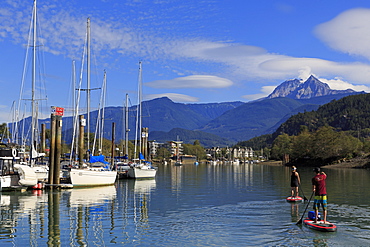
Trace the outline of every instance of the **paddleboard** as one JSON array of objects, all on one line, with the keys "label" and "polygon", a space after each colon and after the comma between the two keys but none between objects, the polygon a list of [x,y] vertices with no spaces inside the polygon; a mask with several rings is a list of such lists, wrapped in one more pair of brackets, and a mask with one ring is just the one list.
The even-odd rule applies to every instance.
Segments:
[{"label": "paddleboard", "polygon": [[303,201],[303,198],[299,196],[297,197],[290,197],[292,196],[288,197],[285,199],[289,202],[299,202]]},{"label": "paddleboard", "polygon": [[308,218],[307,218],[303,220],[304,224],[308,227],[315,230],[327,232],[335,232],[337,229],[336,225],[332,223],[328,222],[324,224],[324,222],[323,221],[319,221],[316,223],[313,222],[315,221]]}]

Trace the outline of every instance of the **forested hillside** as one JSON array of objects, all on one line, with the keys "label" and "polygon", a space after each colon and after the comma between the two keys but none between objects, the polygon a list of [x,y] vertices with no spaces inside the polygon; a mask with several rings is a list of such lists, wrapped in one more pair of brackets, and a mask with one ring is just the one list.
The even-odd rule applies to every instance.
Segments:
[{"label": "forested hillside", "polygon": [[355,136],[359,135],[361,137],[367,137],[368,133],[367,128],[370,128],[370,94],[361,94],[357,95],[348,96],[339,100],[335,100],[318,108],[318,110],[309,112],[299,113],[289,118],[286,122],[281,125],[273,135],[275,137],[280,134],[285,133],[289,135],[297,135],[301,130],[300,126],[305,125],[309,131],[313,131],[323,126],[330,126],[339,131],[350,131],[355,134]]},{"label": "forested hillside", "polygon": [[[315,165],[319,164],[323,165],[351,159],[355,157],[366,157],[370,150],[370,94],[361,94],[346,97],[339,100],[335,100],[322,106],[316,111],[299,113],[291,117],[284,123],[271,135],[260,136],[244,142],[239,142],[237,146],[250,146],[257,150],[262,149],[273,158],[282,160],[286,162],[300,165],[305,164]],[[364,160],[366,166],[368,161]]]}]

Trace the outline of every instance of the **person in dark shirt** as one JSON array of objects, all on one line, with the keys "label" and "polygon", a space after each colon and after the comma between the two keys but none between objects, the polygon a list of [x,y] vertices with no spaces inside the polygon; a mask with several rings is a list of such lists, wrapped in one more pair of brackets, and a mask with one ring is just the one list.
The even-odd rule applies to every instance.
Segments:
[{"label": "person in dark shirt", "polygon": [[291,197],[298,197],[299,188],[300,182],[300,177],[295,166],[292,166],[291,181]]},{"label": "person in dark shirt", "polygon": [[327,176],[324,172],[319,169],[321,168],[316,168],[314,169],[315,175],[312,179],[313,192],[315,193],[313,208],[315,212],[316,217],[315,218],[315,223],[317,223],[318,219],[317,214],[318,216],[320,205],[321,205],[323,209],[323,219],[324,223],[326,223],[327,215],[327,199],[326,184],[326,180]]}]

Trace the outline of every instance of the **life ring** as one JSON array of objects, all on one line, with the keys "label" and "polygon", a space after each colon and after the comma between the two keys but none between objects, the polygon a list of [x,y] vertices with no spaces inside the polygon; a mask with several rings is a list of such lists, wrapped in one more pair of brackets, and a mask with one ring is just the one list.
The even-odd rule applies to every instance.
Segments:
[{"label": "life ring", "polygon": [[15,157],[16,157],[17,153],[17,150],[13,148],[12,151],[12,156]]}]

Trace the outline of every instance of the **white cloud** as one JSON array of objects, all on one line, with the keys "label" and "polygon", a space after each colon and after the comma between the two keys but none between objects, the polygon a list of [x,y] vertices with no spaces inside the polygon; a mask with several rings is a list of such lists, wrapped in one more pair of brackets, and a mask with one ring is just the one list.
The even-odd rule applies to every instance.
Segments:
[{"label": "white cloud", "polygon": [[345,80],[352,81],[355,83],[370,83],[369,79],[370,77],[370,65],[362,63],[342,63],[334,62],[326,60],[314,58],[300,58],[286,57],[286,58],[270,60],[265,61],[264,63],[260,65],[263,68],[268,71],[272,71],[276,70],[283,73],[284,71],[288,74],[294,71],[300,72],[300,76],[305,75],[304,71],[312,71],[311,74],[315,74],[321,77],[338,77],[345,78]]},{"label": "white cloud", "polygon": [[304,66],[298,71],[299,73],[298,78],[304,81],[308,79],[312,74],[311,68],[308,66]]},{"label": "white cloud", "polygon": [[259,99],[268,96],[265,94],[262,93],[258,94],[244,95],[241,97],[247,100],[251,100],[250,101]]},{"label": "white cloud", "polygon": [[171,80],[158,80],[146,83],[145,84],[146,86],[154,88],[222,88],[229,87],[234,84],[231,81],[227,79],[209,75],[192,75],[190,76],[175,78]]},{"label": "white cloud", "polygon": [[277,87],[275,86],[264,86],[261,88],[261,92],[262,92],[268,95],[269,94],[273,92],[273,90]]},{"label": "white cloud", "polygon": [[198,60],[208,61],[223,64],[225,65],[223,73],[227,73],[229,77],[238,78],[247,81],[255,80],[260,81],[266,81],[279,79],[284,80],[291,78],[298,78],[305,80],[312,74],[323,77],[331,78],[340,77],[355,84],[359,83],[368,84],[370,76],[370,65],[358,62],[348,63],[335,62],[317,58],[299,58],[269,53],[263,49],[255,46],[233,45],[224,43],[206,42],[197,41],[193,42],[179,44],[172,50],[173,54]]},{"label": "white cloud", "polygon": [[198,102],[199,100],[198,98],[186,95],[174,93],[164,93],[162,94],[151,94],[145,95],[145,99],[148,100],[157,98],[166,97],[170,98],[172,101],[177,102]]},{"label": "white cloud", "polygon": [[[125,17],[111,18],[95,11],[91,19],[93,46],[95,54],[102,62],[106,58],[118,61],[119,57],[139,57],[147,61],[168,60],[177,66],[171,66],[169,62],[166,69],[169,73],[176,73],[180,75],[193,75],[167,80],[159,80],[146,83],[145,85],[154,88],[222,88],[231,87],[240,80],[248,83],[265,82],[295,78],[307,79],[309,75],[313,74],[321,78],[343,78],[341,83],[336,79],[328,85],[338,88],[347,87],[356,90],[367,90],[367,86],[360,85],[370,83],[370,65],[358,62],[352,63],[340,63],[317,58],[303,58],[286,56],[270,52],[261,47],[228,42],[215,42],[203,38],[193,39],[163,35],[168,32],[158,34],[151,29],[144,26],[138,29],[132,21],[123,21]],[[75,58],[80,55],[86,32],[86,20],[83,10],[68,10],[69,5],[62,8],[57,0],[48,5],[44,4],[39,11],[39,16],[45,42],[46,51],[55,54],[63,54]],[[354,9],[344,12],[331,20],[316,27],[315,33],[320,39],[331,47],[340,51],[370,58],[370,31],[370,9]],[[22,1],[18,1],[22,8],[10,5],[0,10],[0,39],[5,37],[17,43],[22,43],[26,40],[28,23],[30,16],[30,4]],[[217,72],[217,76],[212,75],[212,69]],[[262,87],[262,95],[267,94]],[[201,66],[192,66],[197,62]],[[162,75],[167,76],[161,71]]]},{"label": "white cloud", "polygon": [[370,9],[360,8],[355,9],[347,10],[328,22],[320,24],[316,27],[315,32],[316,36],[332,48],[348,54],[366,57],[368,59],[370,59],[370,51],[369,47],[370,41]]},{"label": "white cloud", "polygon": [[369,87],[365,85],[354,85],[342,80],[343,79],[337,78],[332,79],[328,80],[323,78],[317,78],[321,81],[328,84],[331,89],[340,90],[352,89],[356,91],[361,91],[370,92],[370,87]]},{"label": "white cloud", "polygon": [[261,91],[261,93],[248,95],[243,95],[242,98],[249,100],[254,100],[266,97],[273,92],[273,90],[277,87],[275,86],[263,86],[260,91]]},{"label": "white cloud", "polygon": [[[157,35],[149,29],[142,29],[138,30],[129,22],[125,22],[121,19],[106,19],[98,14],[91,18],[93,47],[96,54],[102,61],[104,57],[109,58],[130,54],[149,60],[165,59],[183,63],[194,62],[219,64],[218,74],[225,78],[244,81],[266,81],[279,79],[283,80],[294,77],[307,77],[310,72],[323,77],[334,77],[338,76],[354,83],[369,83],[370,66],[362,63],[338,63],[316,58],[297,58],[271,53],[260,47],[227,42],[216,42],[203,39],[187,39],[175,37],[162,36]],[[69,57],[75,57],[80,55],[86,32],[86,18],[80,18],[81,14],[74,11],[69,11],[65,8],[58,9],[56,4],[44,7],[51,11],[40,10],[39,16],[45,40],[46,50],[54,54],[64,54]],[[370,50],[368,46],[370,42],[370,25],[370,9],[354,9],[342,13],[332,20],[317,27],[315,33],[325,42],[332,47],[344,52],[370,57]],[[27,29],[18,30],[9,28],[18,26],[27,27],[24,20],[28,20],[30,7],[21,12],[17,9],[8,8],[0,12],[0,32],[0,36],[9,35],[14,41],[19,42],[19,37],[26,37]],[[187,71],[187,73],[177,70],[178,75],[184,74],[209,73],[206,66],[200,66],[197,71]],[[9,13],[18,13],[18,18],[10,18]],[[201,83],[200,87],[209,87]],[[185,85],[191,85],[189,80]],[[187,66],[177,66],[181,68]],[[8,21],[12,19],[13,23]],[[170,83],[170,87],[174,84]]]},{"label": "white cloud", "polygon": [[[287,73],[285,71],[282,73],[276,70],[267,71],[259,65],[263,64],[265,61],[286,57],[280,55],[268,53],[266,50],[260,47],[247,45],[234,44],[218,42],[212,42],[204,40],[186,40],[167,44],[170,48],[166,50],[172,53],[171,54],[177,58],[188,58],[196,61],[216,63],[223,65],[222,72],[243,79],[262,79],[266,80],[286,77]],[[293,74],[297,74],[296,70]]]}]

